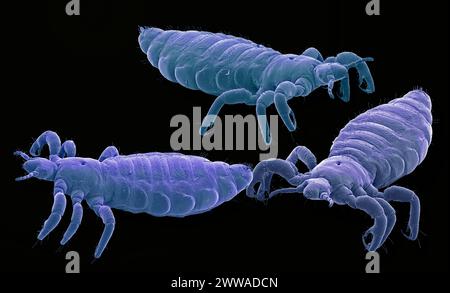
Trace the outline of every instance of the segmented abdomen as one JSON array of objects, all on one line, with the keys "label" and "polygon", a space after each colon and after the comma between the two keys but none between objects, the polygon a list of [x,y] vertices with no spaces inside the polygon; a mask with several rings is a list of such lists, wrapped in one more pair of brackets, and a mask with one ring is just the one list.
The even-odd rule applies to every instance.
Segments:
[{"label": "segmented abdomen", "polygon": [[158,68],[163,76],[170,81],[176,82],[190,89],[199,90],[209,94],[218,95],[231,89],[244,88],[255,94],[261,83],[262,73],[273,58],[282,54],[274,50],[254,43],[245,39],[219,33],[214,33],[194,31],[182,31],[170,30],[166,31],[156,28],[140,28],[139,43],[142,51],[147,54],[147,58],[153,66]]},{"label": "segmented abdomen", "polygon": [[232,198],[245,188],[251,180],[252,172],[246,165],[231,165],[221,162],[212,162],[204,158],[193,156],[188,156],[176,153],[148,153],[126,156],[120,156],[107,159],[102,162],[104,181],[105,202],[111,207],[137,213],[144,212],[157,216],[175,216],[182,217],[188,215],[204,212],[211,209]]},{"label": "segmented abdomen", "polygon": [[402,97],[369,110],[353,119],[340,131],[331,148],[330,156],[342,155],[351,157],[359,162],[370,173],[372,181],[375,187],[380,188],[388,186],[403,176],[412,172],[422,161],[426,155],[432,136],[432,128],[431,101],[429,96],[421,90],[414,90]]}]

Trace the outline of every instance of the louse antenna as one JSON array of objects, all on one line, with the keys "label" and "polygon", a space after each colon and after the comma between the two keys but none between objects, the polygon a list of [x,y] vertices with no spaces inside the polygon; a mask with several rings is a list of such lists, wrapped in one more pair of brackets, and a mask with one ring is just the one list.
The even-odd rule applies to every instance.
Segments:
[{"label": "louse antenna", "polygon": [[14,154],[15,156],[19,156],[25,160],[26,161],[30,160],[30,157],[28,155],[21,151],[15,151]]},{"label": "louse antenna", "polygon": [[32,172],[24,176],[18,177],[14,180],[17,181],[21,181],[29,179],[34,177],[38,175],[38,172],[36,171],[32,171]]},{"label": "louse antenna", "polygon": [[350,63],[346,65],[343,65],[347,68],[346,69],[354,68],[353,67],[360,63],[365,62],[370,62],[374,61],[374,58],[370,57],[364,57],[366,58],[362,58],[356,61]]}]

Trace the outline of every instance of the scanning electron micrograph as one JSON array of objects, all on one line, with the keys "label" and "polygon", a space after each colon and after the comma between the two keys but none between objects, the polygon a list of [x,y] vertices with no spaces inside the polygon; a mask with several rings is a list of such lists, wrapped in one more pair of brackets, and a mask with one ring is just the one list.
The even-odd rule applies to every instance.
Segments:
[{"label": "scanning electron micrograph", "polygon": [[[410,211],[406,237],[411,240],[417,239],[419,229],[420,207],[420,200],[413,191],[399,186],[390,186],[397,180],[410,173],[424,160],[432,139],[431,99],[423,90],[413,90],[402,97],[369,110],[353,119],[342,129],[332,145],[329,157],[316,165],[316,158],[310,150],[303,146],[296,147],[286,160],[275,159],[261,162],[254,168],[254,177],[247,190],[247,195],[262,200],[269,198],[281,193],[302,193],[307,199],[327,201],[331,207],[334,203],[365,211],[374,221],[374,225],[364,233],[362,238],[365,248],[370,251],[375,251],[383,244],[395,225],[396,215],[389,202],[393,201],[409,203]],[[270,192],[270,184],[274,174],[279,175],[294,187],[280,189]],[[303,162],[309,171],[303,174],[298,172],[296,165],[297,161]],[[259,184],[258,191],[254,191]],[[378,191],[385,188],[383,192]]]},{"label": "scanning electron micrograph", "polygon": [[157,68],[166,79],[180,84],[187,88],[217,96],[201,125],[200,134],[204,134],[213,127],[215,119],[223,106],[229,104],[245,104],[255,106],[261,132],[266,144],[271,144],[271,137],[266,115],[267,108],[274,104],[288,131],[294,131],[297,126],[294,113],[287,102],[295,97],[305,97],[319,87],[327,87],[330,98],[334,98],[333,89],[335,83],[339,81],[338,97],[345,102],[349,102],[350,94],[349,69],[355,68],[359,77],[359,87],[363,92],[372,93],[375,89],[372,76],[366,62],[373,58],[362,58],[351,52],[343,52],[334,57],[323,58],[320,52],[314,48],[309,48],[301,54],[284,54],[242,38],[224,34],[196,31],[163,30],[151,27],[141,27],[138,40],[141,50],[145,53],[151,65]]},{"label": "scanning electron micrograph", "polygon": [[[223,162],[212,162],[202,157],[185,155],[178,153],[150,153],[127,155],[120,155],[116,147],[110,146],[105,149],[98,159],[76,157],[76,148],[74,142],[69,140],[62,144],[58,135],[52,131],[46,131],[40,135],[32,145],[30,151],[31,157],[20,151],[14,153],[25,160],[22,168],[29,174],[15,179],[19,181],[34,178],[54,182],[54,201],[51,212],[38,236],[39,241],[43,239],[59,224],[66,207],[66,194],[72,199],[73,211],[71,221],[60,243],[65,245],[76,232],[82,220],[83,210],[81,203],[84,199],[90,208],[100,217],[105,226],[95,252],[95,258],[99,258],[104,250],[114,231],[115,221],[112,209],[118,209],[134,213],[145,213],[160,217],[165,216],[182,217],[206,212],[231,199],[246,188],[252,179],[252,171],[248,166],[240,164],[229,165]],[[49,159],[39,157],[41,151],[47,145],[49,149]]]}]

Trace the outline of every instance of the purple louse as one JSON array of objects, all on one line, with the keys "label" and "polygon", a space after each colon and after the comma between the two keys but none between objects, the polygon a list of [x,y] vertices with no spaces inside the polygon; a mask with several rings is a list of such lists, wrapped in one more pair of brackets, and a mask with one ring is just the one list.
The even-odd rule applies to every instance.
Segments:
[{"label": "purple louse", "polygon": [[289,131],[294,131],[297,127],[295,115],[288,103],[293,98],[307,96],[320,87],[327,87],[330,98],[334,98],[333,89],[335,83],[339,84],[338,97],[346,103],[350,98],[350,84],[349,69],[355,68],[358,74],[359,86],[362,91],[369,93],[375,92],[375,85],[367,63],[373,58],[362,58],[352,52],[341,52],[337,56],[324,59],[316,48],[309,48],[300,54],[283,54],[275,50],[242,38],[224,34],[199,31],[164,30],[152,27],[141,27],[138,40],[140,47],[151,64],[158,69],[165,78],[190,89],[197,90],[217,96],[202,123],[200,134],[204,134],[213,127],[215,119],[223,106],[233,104],[245,104],[255,106],[260,130],[266,144],[272,143],[266,115],[267,109],[273,104]]},{"label": "purple louse", "polygon": [[[420,201],[414,192],[404,187],[390,185],[402,177],[410,173],[424,160],[431,142],[432,130],[431,99],[423,90],[414,90],[402,97],[369,110],[353,119],[342,129],[332,145],[329,157],[317,165],[315,157],[311,151],[303,146],[296,147],[286,160],[275,159],[261,162],[255,167],[252,181],[247,188],[247,195],[262,200],[269,198],[281,193],[302,193],[307,199],[327,201],[331,207],[334,203],[347,206],[364,211],[374,219],[374,225],[363,234],[363,242],[366,249],[373,252],[382,245],[391,232],[396,222],[395,211],[388,202],[394,201],[410,203],[410,214],[408,224],[409,235],[403,234],[410,240],[417,239],[419,229],[420,209]],[[273,174],[278,174],[295,187],[278,189],[269,193]],[[297,161],[303,162],[309,171],[303,174],[298,172],[296,165]],[[378,190],[387,187],[382,193]],[[255,194],[256,185],[260,186]]]},{"label": "purple louse", "polygon": [[[90,208],[101,218],[105,226],[102,235],[95,251],[95,259],[100,257],[114,231],[115,221],[112,208],[135,213],[147,213],[154,216],[163,216],[182,217],[206,212],[231,199],[244,189],[252,179],[252,171],[248,166],[240,164],[229,165],[223,162],[212,162],[202,157],[185,155],[177,153],[150,153],[121,156],[115,146],[106,147],[98,159],[76,157],[76,148],[74,142],[69,140],[62,144],[57,134],[51,131],[46,131],[38,137],[31,147],[30,153],[33,157],[19,151],[14,153],[26,160],[22,167],[29,173],[15,180],[19,181],[34,178],[55,182],[53,195],[54,201],[51,212],[38,236],[39,241],[43,239],[59,224],[66,207],[66,194],[71,197],[73,208],[71,221],[60,243],[64,245],[75,234],[82,220],[83,211],[81,203],[85,200]],[[49,159],[39,157],[42,148],[48,144],[50,155]]]}]

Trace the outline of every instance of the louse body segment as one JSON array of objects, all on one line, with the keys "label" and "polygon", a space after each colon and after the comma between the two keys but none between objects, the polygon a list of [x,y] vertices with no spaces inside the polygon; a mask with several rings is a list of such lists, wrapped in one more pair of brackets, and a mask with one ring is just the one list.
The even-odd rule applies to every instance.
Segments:
[{"label": "louse body segment", "polygon": [[[408,225],[409,235],[404,234],[409,240],[414,240],[418,237],[420,213],[420,200],[413,191],[399,186],[390,186],[397,180],[413,171],[425,158],[432,138],[432,128],[431,101],[428,95],[420,90],[414,90],[402,97],[369,110],[353,119],[342,129],[332,145],[329,157],[318,164],[315,156],[310,150],[303,146],[296,147],[285,161],[279,159],[263,161],[255,167],[253,179],[247,189],[247,195],[262,200],[269,198],[281,193],[302,193],[308,200],[326,200],[330,204],[346,205],[364,211],[374,219],[374,225],[363,234],[363,242],[366,249],[372,251],[378,249],[385,241],[391,232],[396,222],[396,213],[388,202],[394,201],[410,203],[410,215]],[[294,187],[280,189],[270,192],[270,185],[273,174],[280,175]],[[299,172],[296,166],[297,161],[301,161],[307,166],[309,171],[303,174]],[[367,237],[372,234],[371,242]],[[255,193],[256,185],[260,186]],[[387,187],[383,192],[378,190]]]},{"label": "louse body segment", "polygon": [[[247,187],[252,178],[252,170],[245,165],[238,164],[230,165],[223,162],[213,162],[201,157],[184,155],[177,153],[149,153],[124,156],[119,154],[117,149],[113,146],[106,148],[97,160],[89,158],[76,157],[76,149],[73,141],[67,141],[62,144],[57,134],[51,131],[46,131],[34,142],[30,150],[31,157],[20,151],[15,153],[25,159],[23,167],[29,174],[15,179],[19,181],[35,177],[36,178],[55,182],[54,189],[54,201],[51,213],[38,236],[39,241],[43,239],[58,225],[67,205],[65,195],[69,195],[72,201],[73,210],[70,224],[61,241],[62,246],[73,236],[81,223],[83,212],[81,202],[85,200],[90,208],[102,219],[105,227],[95,252],[95,258],[100,257],[114,231],[115,221],[112,209],[118,209],[135,213],[147,213],[154,216],[162,216],[183,217],[206,212],[231,199]],[[49,159],[38,157],[44,145],[48,145],[50,154]]]},{"label": "louse body segment", "polygon": [[177,153],[147,153],[138,155],[120,156],[107,159],[102,162],[101,167],[104,179],[101,193],[105,194],[105,201],[110,207],[136,213],[146,213],[156,216],[165,216],[182,217],[205,212],[231,199],[246,187],[251,179],[251,171],[247,166],[238,164],[234,165],[229,165],[223,162],[213,162],[201,157],[184,155]]},{"label": "louse body segment", "polygon": [[371,93],[375,89],[372,77],[366,62],[373,58],[362,58],[351,52],[343,52],[334,57],[329,57],[324,60],[320,52],[314,48],[309,48],[299,55],[293,54],[284,54],[242,38],[224,34],[195,31],[162,30],[157,28],[141,28],[138,40],[142,51],[146,54],[150,63],[157,68],[166,79],[180,84],[189,89],[198,90],[217,96],[202,123],[200,134],[204,134],[211,128],[223,105],[241,103],[255,106],[261,132],[266,143],[270,145],[271,139],[266,114],[267,108],[274,104],[279,114],[289,131],[294,131],[297,127],[294,113],[287,102],[294,97],[306,96],[319,87],[327,87],[330,97],[334,98],[333,87],[335,82],[340,82],[338,97],[346,103],[350,99],[349,68],[356,68],[359,76],[359,85],[364,92]]},{"label": "louse body segment", "polygon": [[432,128],[431,101],[428,95],[421,91],[412,91],[403,97],[395,99],[388,103],[374,108],[350,121],[340,132],[331,147],[330,156],[344,156],[349,157],[358,162],[367,172],[371,183],[377,188],[383,188],[390,185],[402,177],[412,172],[425,158],[432,138]]}]

